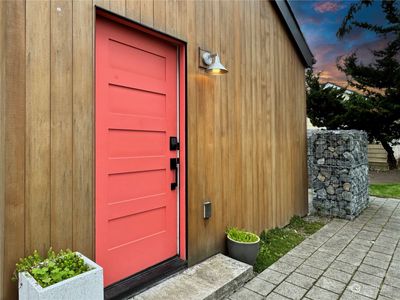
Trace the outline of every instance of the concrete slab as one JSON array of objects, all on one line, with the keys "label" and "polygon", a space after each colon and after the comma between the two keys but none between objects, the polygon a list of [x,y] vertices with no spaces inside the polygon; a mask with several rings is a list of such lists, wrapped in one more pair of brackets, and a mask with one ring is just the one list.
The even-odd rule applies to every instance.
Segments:
[{"label": "concrete slab", "polygon": [[160,299],[189,300],[194,300],[207,299],[205,300],[221,299],[228,296],[241,287],[254,276],[252,266],[246,264],[235,260],[221,254],[218,254],[214,256],[157,285],[130,299],[139,300],[156,300]]}]

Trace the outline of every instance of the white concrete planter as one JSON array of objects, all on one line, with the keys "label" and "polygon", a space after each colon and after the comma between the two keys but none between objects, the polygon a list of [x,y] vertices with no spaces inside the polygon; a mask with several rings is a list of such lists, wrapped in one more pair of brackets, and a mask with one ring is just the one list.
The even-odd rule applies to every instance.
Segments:
[{"label": "white concrete planter", "polygon": [[83,255],[78,252],[74,252],[84,260],[86,264],[90,266],[92,269],[86,272],[44,288],[40,286],[32,276],[27,272],[19,272],[19,299],[22,300],[64,300],[79,299],[104,300],[103,280],[103,269],[98,265]]}]

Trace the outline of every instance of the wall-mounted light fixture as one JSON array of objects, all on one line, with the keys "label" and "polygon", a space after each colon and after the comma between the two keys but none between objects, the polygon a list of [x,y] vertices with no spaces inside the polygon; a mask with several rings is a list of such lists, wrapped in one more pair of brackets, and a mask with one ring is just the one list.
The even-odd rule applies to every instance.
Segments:
[{"label": "wall-mounted light fixture", "polygon": [[199,48],[200,62],[200,67],[205,68],[207,73],[211,74],[212,75],[220,75],[225,74],[229,71],[225,68],[225,66],[221,64],[220,59],[217,53],[213,54],[208,51],[200,49]]}]

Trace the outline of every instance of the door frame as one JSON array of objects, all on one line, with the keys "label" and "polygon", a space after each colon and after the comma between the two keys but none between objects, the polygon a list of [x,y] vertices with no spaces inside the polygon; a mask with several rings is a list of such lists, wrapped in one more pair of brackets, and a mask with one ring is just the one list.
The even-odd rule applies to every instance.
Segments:
[{"label": "door frame", "polygon": [[[120,15],[95,5],[94,8],[94,21],[99,16],[142,32],[154,37],[154,38],[163,40],[177,47],[178,63],[178,84],[177,88],[179,113],[177,116],[180,146],[179,155],[180,162],[179,167],[179,183],[178,187],[179,191],[178,213],[179,247],[179,252],[176,256],[183,261],[187,261],[188,253],[187,236],[188,238],[187,223],[187,204],[188,200],[187,191],[187,120],[187,52],[187,42],[179,38],[175,37],[142,24],[136,21]],[[94,181],[94,256],[96,260],[96,196],[97,192],[96,183],[96,165],[94,162],[94,169],[93,171]],[[93,46],[94,70],[93,74],[94,90],[96,91],[96,44],[95,40],[96,36],[96,22],[94,22],[94,42]],[[94,129],[94,161],[96,161],[96,143],[95,124]],[[94,94],[94,117],[93,121],[96,125],[95,109],[96,105],[96,92]],[[147,269],[138,273],[139,274],[149,269]]]}]

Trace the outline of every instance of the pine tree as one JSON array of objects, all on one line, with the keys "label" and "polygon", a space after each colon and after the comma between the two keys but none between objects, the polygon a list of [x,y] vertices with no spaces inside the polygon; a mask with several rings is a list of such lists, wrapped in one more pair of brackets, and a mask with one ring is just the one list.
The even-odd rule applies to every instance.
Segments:
[{"label": "pine tree", "polygon": [[[338,63],[338,68],[346,74],[349,85],[363,91],[363,96],[353,92],[347,100],[336,93],[343,93],[343,90],[324,89],[316,84],[319,80],[318,75],[307,74],[307,83],[308,87],[307,96],[308,113],[311,120],[316,126],[324,126],[330,129],[340,128],[345,129],[359,129],[367,132],[371,141],[379,141],[387,152],[387,158],[389,169],[397,169],[397,164],[391,144],[397,144],[400,137],[400,1],[386,0],[379,2],[386,19],[386,24],[382,25],[357,21],[356,16],[360,10],[373,4],[374,0],[362,0],[349,6],[349,10],[336,34],[341,39],[355,28],[371,31],[387,41],[386,47],[381,50],[372,50],[373,62],[369,64],[362,64],[355,52],[343,58],[342,62]],[[317,94],[321,99],[316,98]],[[331,112],[325,111],[330,109]]]}]

